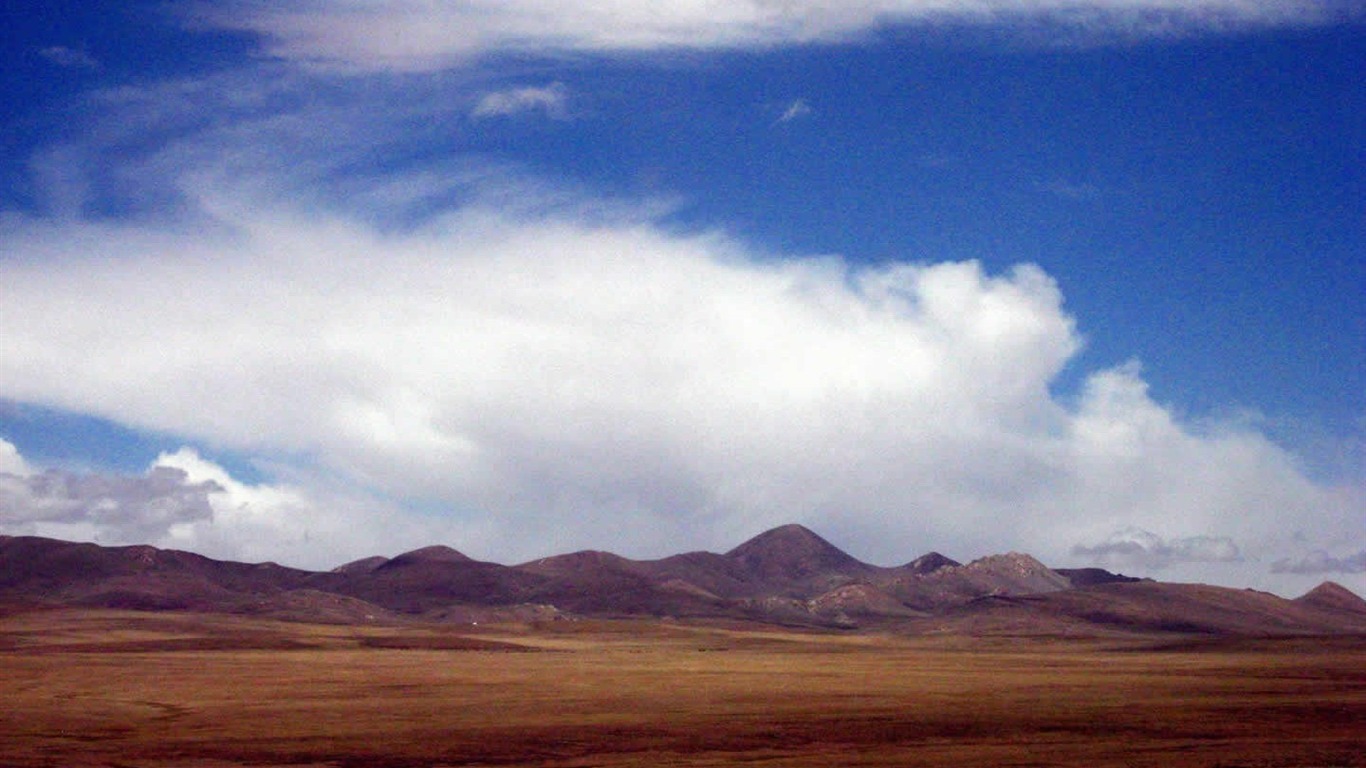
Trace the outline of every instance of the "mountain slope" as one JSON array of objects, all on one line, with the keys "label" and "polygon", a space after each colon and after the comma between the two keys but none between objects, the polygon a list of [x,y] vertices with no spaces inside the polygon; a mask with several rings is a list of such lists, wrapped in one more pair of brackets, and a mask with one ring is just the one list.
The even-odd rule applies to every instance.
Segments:
[{"label": "mountain slope", "polygon": [[326,572],[309,572],[268,563],[252,564],[220,561],[194,554],[145,546],[111,547],[33,537],[0,536],[0,608],[23,611],[28,606],[59,605],[256,614],[304,621],[359,622],[421,619],[431,621],[533,621],[569,617],[642,617],[756,621],[805,627],[878,628],[914,633],[1123,635],[1172,633],[1202,635],[1366,634],[1366,600],[1329,581],[1293,601],[1250,590],[1138,580],[1096,569],[1054,570],[1020,552],[984,557],[962,565],[933,552],[899,567],[883,568],[863,563],[803,526],[789,525],[760,534],[725,554],[691,552],[648,561],[631,560],[608,552],[582,551],[509,566],[476,560],[446,546],[427,547],[395,556],[364,558]]},{"label": "mountain slope", "polygon": [[1327,580],[1293,602],[1312,609],[1334,613],[1343,613],[1366,617],[1366,601],[1341,585]]},{"label": "mountain slope", "polygon": [[891,570],[907,575],[926,575],[942,568],[960,566],[960,563],[937,552],[931,552],[910,562]]},{"label": "mountain slope", "polygon": [[1072,588],[1069,580],[1028,555],[1011,553],[981,558],[965,565],[946,565],[923,574],[892,571],[874,582],[910,607],[923,611],[939,610],[990,595],[1022,595],[1057,591]]},{"label": "mountain slope", "polygon": [[0,537],[0,596],[19,597],[33,601],[92,606],[158,609],[205,609],[227,604],[245,604],[305,585],[310,573],[269,563],[247,564],[215,560],[192,553],[144,546],[104,547],[90,543],[75,543],[37,537],[5,537]]},{"label": "mountain slope", "polygon": [[395,612],[418,615],[465,604],[503,606],[526,602],[527,597],[547,579],[502,565],[474,560],[448,547],[438,546],[420,549],[398,555],[368,570],[361,568],[340,569],[314,576],[306,583],[310,588],[357,598]]},{"label": "mountain slope", "polygon": [[518,571],[544,578],[546,582],[530,591],[528,601],[552,605],[562,610],[599,615],[616,616],[629,615],[682,616],[715,614],[723,601],[694,585],[657,577],[645,563],[598,551],[583,551],[541,559],[516,566]]},{"label": "mountain slope", "polygon": [[1104,569],[1091,567],[1093,568],[1053,569],[1059,574],[1067,578],[1071,585],[1078,588],[1110,583],[1127,583],[1141,581],[1142,579],[1114,573]]},{"label": "mountain slope", "polygon": [[974,633],[1042,634],[1105,633],[1173,633],[1203,635],[1280,636],[1366,632],[1366,614],[1352,615],[1336,614],[1263,592],[1206,585],[1140,581],[1109,583],[1086,588],[1016,596],[988,596],[948,610],[935,620],[941,631]]},{"label": "mountain slope", "polygon": [[724,555],[708,552],[690,552],[671,556],[659,560],[638,562],[638,567],[656,581],[671,584],[676,588],[695,591],[703,594],[729,599],[752,597],[763,592],[763,586],[755,581],[744,564]]},{"label": "mountain slope", "polygon": [[877,569],[852,557],[804,526],[789,524],[761,533],[726,553],[725,557],[741,566],[752,579],[783,595],[795,597],[813,596],[858,579],[871,576]]}]

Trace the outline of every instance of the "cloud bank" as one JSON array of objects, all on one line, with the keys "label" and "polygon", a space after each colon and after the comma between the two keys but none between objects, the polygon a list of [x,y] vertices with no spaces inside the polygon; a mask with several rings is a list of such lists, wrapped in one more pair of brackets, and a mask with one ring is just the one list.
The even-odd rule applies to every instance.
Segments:
[{"label": "cloud bank", "polygon": [[1330,21],[1353,13],[1348,5],[1332,0],[1049,0],[876,0],[854,3],[825,0],[731,0],[632,2],[529,0],[474,0],[470,2],[430,2],[426,0],[337,0],[324,4],[303,0],[264,2],[239,0],[200,14],[196,23],[259,33],[272,56],[324,66],[366,70],[433,71],[489,53],[624,52],[760,48],[778,45],[846,41],[896,25],[1055,26],[1071,36],[1173,36],[1195,31],[1240,29],[1252,26],[1311,24]]},{"label": "cloud bank", "polygon": [[[672,233],[643,213],[602,217],[593,207],[507,210],[472,203],[406,231],[383,231],[351,218],[202,189],[201,207],[219,218],[201,227],[8,217],[0,227],[0,282],[6,285],[6,355],[0,358],[0,389],[8,398],[97,416],[264,458],[288,485],[247,487],[190,451],[161,457],[147,477],[61,496],[22,478],[7,515],[31,523],[47,498],[66,498],[76,519],[94,520],[95,507],[80,498],[145,498],[150,517],[122,511],[100,522],[110,539],[162,531],[161,541],[220,554],[241,553],[321,567],[400,545],[444,541],[481,557],[511,561],[593,545],[643,557],[691,548],[726,548],[769,525],[806,521],[866,559],[888,563],[935,548],[963,558],[1021,547],[1053,562],[1117,561],[1201,579],[1256,557],[1283,556],[1282,515],[1319,528],[1325,540],[1361,538],[1359,494],[1308,480],[1287,453],[1242,424],[1186,424],[1151,398],[1136,364],[1093,371],[1077,394],[1060,398],[1051,388],[1084,343],[1055,283],[1035,265],[989,275],[974,261],[854,267],[837,258],[775,260],[719,233]],[[157,513],[158,493],[173,492],[176,514]],[[22,458],[0,451],[13,471]]]}]

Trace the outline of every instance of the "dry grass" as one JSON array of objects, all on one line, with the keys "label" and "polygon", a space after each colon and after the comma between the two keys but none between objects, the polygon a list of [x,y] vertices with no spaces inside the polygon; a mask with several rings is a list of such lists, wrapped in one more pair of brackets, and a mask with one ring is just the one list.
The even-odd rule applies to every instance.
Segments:
[{"label": "dry grass", "polygon": [[1193,644],[1157,650],[1079,642],[922,640],[630,623],[465,628],[308,626],[226,618],[60,611],[0,617],[0,766],[165,766],[312,765],[380,767],[454,765],[616,766],[1366,766],[1366,645],[1359,641],[1275,641]]}]

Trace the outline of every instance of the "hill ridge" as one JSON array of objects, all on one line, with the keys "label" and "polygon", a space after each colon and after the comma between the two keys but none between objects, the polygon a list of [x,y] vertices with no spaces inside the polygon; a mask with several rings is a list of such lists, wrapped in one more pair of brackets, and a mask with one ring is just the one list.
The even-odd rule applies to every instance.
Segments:
[{"label": "hill ridge", "polygon": [[879,567],[859,561],[805,526],[792,524],[765,531],[725,553],[688,552],[651,560],[634,560],[606,551],[583,550],[511,566],[475,560],[444,544],[415,549],[392,558],[366,557],[320,573],[268,563],[241,563],[145,545],[113,547],[28,536],[0,535],[0,610],[23,606],[83,606],[249,614],[308,621],[532,621],[579,617],[643,617],[752,622],[835,629],[873,628],[908,633],[936,632],[1112,635],[1116,633],[1366,634],[1366,600],[1337,583],[1326,582],[1293,601],[1264,593],[1203,585],[1169,584],[1092,569],[1054,570],[1025,552],[990,555],[962,564],[933,552],[896,567]]}]

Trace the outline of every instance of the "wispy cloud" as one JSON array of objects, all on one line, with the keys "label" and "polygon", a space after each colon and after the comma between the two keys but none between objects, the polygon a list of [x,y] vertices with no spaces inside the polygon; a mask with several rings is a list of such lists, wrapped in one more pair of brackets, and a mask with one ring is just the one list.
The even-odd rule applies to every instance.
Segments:
[{"label": "wispy cloud", "polygon": [[307,0],[283,0],[268,4],[237,0],[208,13],[200,22],[261,33],[274,56],[319,65],[366,69],[414,71],[440,69],[469,58],[502,51],[535,52],[574,51],[649,51],[679,49],[727,49],[849,40],[894,25],[956,24],[1007,28],[1022,23],[1037,33],[1040,25],[1055,27],[1067,36],[1171,36],[1197,31],[1221,31],[1264,25],[1324,23],[1359,14],[1332,0],[1283,0],[1277,3],[1248,0],[879,0],[856,3],[832,3],[825,0],[698,2],[679,0],[625,3],[596,0],[572,3],[549,0],[479,0],[457,3],[434,3],[423,0],[338,0],[323,5]]},{"label": "wispy cloud", "polygon": [[1099,199],[1102,194],[1100,188],[1093,184],[1086,182],[1078,182],[1061,179],[1055,179],[1037,184],[1039,190],[1048,194],[1065,200],[1076,201],[1087,201]]},{"label": "wispy cloud", "polygon": [[62,46],[53,46],[38,50],[38,54],[46,60],[60,67],[78,69],[98,69],[102,66],[98,60],[83,50],[75,49]]},{"label": "wispy cloud", "polygon": [[1272,572],[1279,573],[1314,575],[1333,574],[1355,574],[1366,573],[1366,550],[1345,556],[1334,556],[1323,550],[1317,550],[1297,558],[1286,558],[1275,561],[1272,565]]},{"label": "wispy cloud", "polygon": [[779,117],[777,123],[785,123],[811,115],[813,111],[804,99],[797,99],[790,103]]},{"label": "wispy cloud", "polygon": [[556,82],[543,86],[529,86],[487,93],[478,100],[471,113],[475,117],[507,116],[520,113],[538,111],[552,118],[561,119],[567,115],[567,89],[560,83]]}]

